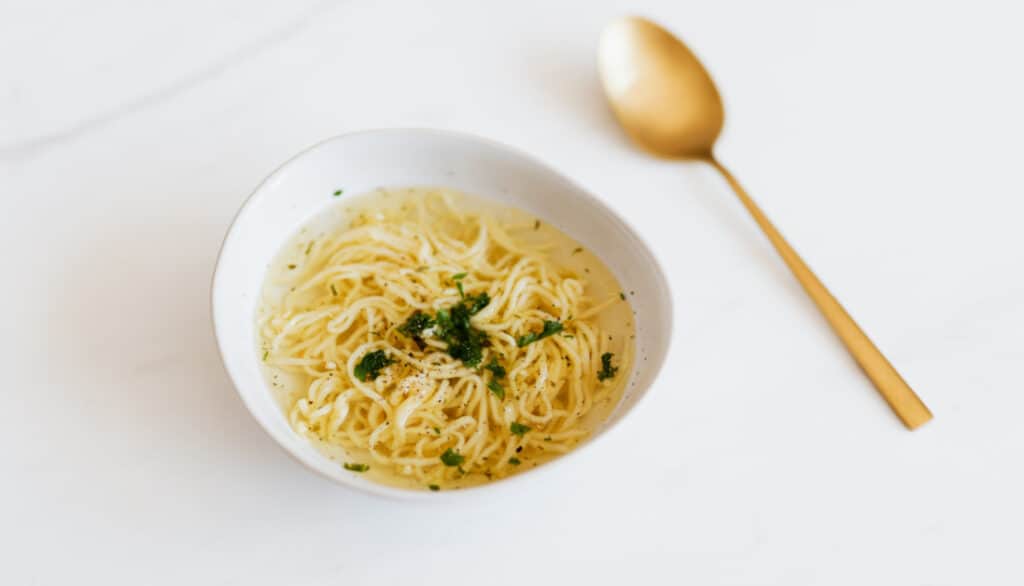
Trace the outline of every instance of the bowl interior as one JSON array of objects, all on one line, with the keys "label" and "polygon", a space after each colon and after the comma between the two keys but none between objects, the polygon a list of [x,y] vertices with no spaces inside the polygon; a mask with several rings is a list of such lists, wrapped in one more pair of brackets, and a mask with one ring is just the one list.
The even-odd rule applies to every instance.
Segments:
[{"label": "bowl interior", "polygon": [[672,324],[671,299],[663,272],[642,239],[603,203],[546,166],[508,147],[466,135],[430,130],[378,130],[340,136],[318,144],[289,161],[260,185],[238,214],[225,239],[214,278],[212,297],[214,324],[224,363],[244,402],[261,425],[296,458],[334,480],[378,493],[413,493],[404,489],[387,487],[348,472],[318,452],[310,443],[292,431],[262,376],[256,350],[255,311],[267,267],[287,239],[321,210],[348,196],[361,194],[382,187],[433,186],[449,187],[518,207],[553,225],[586,246],[604,262],[630,294],[629,300],[636,312],[636,363],[621,401],[607,421],[587,441],[592,441],[625,415],[647,391],[665,359]]}]

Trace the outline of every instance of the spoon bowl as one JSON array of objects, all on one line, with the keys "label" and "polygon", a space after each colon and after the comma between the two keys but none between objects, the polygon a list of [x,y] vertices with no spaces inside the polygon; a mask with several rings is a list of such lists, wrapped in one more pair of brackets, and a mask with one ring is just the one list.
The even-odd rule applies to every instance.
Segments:
[{"label": "spoon bowl", "polygon": [[669,32],[649,20],[637,17],[626,17],[614,22],[606,28],[601,37],[599,47],[599,67],[603,85],[615,114],[630,137],[643,148],[658,156],[669,158],[710,158],[714,144],[723,126],[724,111],[718,91],[711,77],[690,49]]}]

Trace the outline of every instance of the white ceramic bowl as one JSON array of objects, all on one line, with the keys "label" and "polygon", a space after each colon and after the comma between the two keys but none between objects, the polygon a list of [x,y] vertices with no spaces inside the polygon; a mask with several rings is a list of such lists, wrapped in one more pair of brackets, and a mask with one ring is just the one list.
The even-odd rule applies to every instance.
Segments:
[{"label": "white ceramic bowl", "polygon": [[214,327],[223,362],[247,408],[268,433],[299,461],[339,483],[382,495],[403,496],[454,494],[462,491],[424,492],[385,486],[351,472],[326,457],[291,429],[262,375],[256,348],[255,311],[267,267],[285,241],[320,211],[339,202],[334,190],[343,188],[343,197],[365,193],[380,187],[442,186],[493,199],[526,210],[570,235],[596,254],[633,294],[628,298],[636,313],[637,363],[644,366],[633,370],[622,400],[605,424],[574,452],[541,466],[500,481],[467,490],[483,490],[495,484],[507,484],[537,474],[592,443],[622,419],[650,389],[664,361],[668,348],[672,318],[671,297],[663,271],[640,235],[598,199],[543,164],[509,147],[468,135],[425,129],[393,129],[358,132],[331,138],[299,154],[279,168],[258,187],[237,214],[224,240],[213,278],[212,307]]}]

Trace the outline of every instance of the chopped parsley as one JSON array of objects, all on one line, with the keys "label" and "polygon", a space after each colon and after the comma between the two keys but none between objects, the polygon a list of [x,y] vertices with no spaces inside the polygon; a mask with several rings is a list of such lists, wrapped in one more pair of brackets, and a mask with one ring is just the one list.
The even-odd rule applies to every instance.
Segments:
[{"label": "chopped parsley", "polygon": [[341,189],[337,189],[333,194],[335,197],[340,196],[343,192],[343,190]]},{"label": "chopped parsley", "polygon": [[433,430],[437,435],[441,435],[441,430],[440,428],[435,426],[434,428],[433,426]]},{"label": "chopped parsley", "polygon": [[552,441],[552,437],[549,435],[550,436],[546,436],[542,439],[547,442],[548,442]]},{"label": "chopped parsley", "polygon": [[510,432],[521,437],[526,433],[532,429],[526,425],[515,422],[510,423]]},{"label": "chopped parsley", "polygon": [[435,492],[440,490],[440,488],[438,485],[434,484],[429,484],[428,487],[430,491],[435,491]]},{"label": "chopped parsley", "polygon": [[367,353],[357,365],[354,370],[355,377],[364,382],[368,379],[373,380],[378,376],[380,370],[393,363],[393,360],[389,358],[384,350],[377,350],[372,352]]},{"label": "chopped parsley", "polygon": [[517,343],[517,347],[524,347],[532,343],[560,332],[563,330],[563,324],[558,321],[544,320],[543,327],[541,332],[531,332],[518,338]]},{"label": "chopped parsley", "polygon": [[521,464],[521,462],[518,458],[514,457],[511,457],[508,462],[512,465],[517,466]]},{"label": "chopped parsley", "polygon": [[413,340],[421,350],[426,346],[422,338],[422,332],[427,329],[435,325],[435,320],[428,315],[417,310],[398,328],[399,332],[413,339]]},{"label": "chopped parsley", "polygon": [[269,351],[267,350],[265,350],[263,354],[262,360],[265,361],[266,361],[269,355]]},{"label": "chopped parsley", "polygon": [[605,352],[601,357],[602,368],[598,373],[598,380],[601,381],[614,377],[619,367],[613,367],[611,364],[611,360],[614,354]]},{"label": "chopped parsley", "polygon": [[498,362],[496,357],[492,356],[491,361],[483,367],[491,371],[495,378],[504,378],[507,373],[505,368]]},{"label": "chopped parsley", "polygon": [[338,296],[338,292],[334,284],[333,283],[330,285],[330,289],[331,291],[333,296]]},{"label": "chopped parsley", "polygon": [[[436,314],[436,325],[438,326],[435,331],[442,337],[451,329],[455,326],[453,322],[450,309],[439,309]],[[460,307],[460,305],[456,305],[455,307]]]},{"label": "chopped parsley", "polygon": [[496,380],[491,380],[487,385],[488,389],[497,397],[502,400],[505,398],[505,390]]},{"label": "chopped parsley", "polygon": [[343,465],[344,469],[355,472],[361,473],[370,469],[369,465],[360,463],[344,463]]},{"label": "chopped parsley", "polygon": [[467,276],[467,272],[462,272],[456,274],[452,276],[452,280],[455,281],[458,292],[459,292],[460,298],[465,299],[465,295],[462,283],[461,281]]},{"label": "chopped parsley", "polygon": [[468,296],[465,300],[469,303],[469,309],[470,315],[474,315],[480,311],[490,303],[490,296],[485,292],[475,296],[473,295]]},{"label": "chopped parsley", "polygon": [[626,297],[624,293],[620,291],[619,295],[621,300],[626,300]]},{"label": "chopped parsley", "polygon": [[313,247],[315,241],[310,241],[306,249],[304,254],[309,255]]},{"label": "chopped parsley", "polygon": [[489,296],[485,293],[478,296],[470,296],[450,308],[438,310],[436,317],[436,323],[435,334],[447,344],[447,351],[449,355],[463,362],[466,366],[473,367],[477,366],[482,359],[483,347],[489,343],[486,333],[473,327],[470,322],[470,317],[476,313],[490,302]]},{"label": "chopped parsley", "polygon": [[295,264],[288,264],[287,266],[289,270],[293,270],[298,266]]},{"label": "chopped parsley", "polygon": [[[433,328],[433,335],[447,344],[446,350],[450,356],[462,361],[467,367],[476,367],[483,358],[483,348],[489,344],[486,333],[473,327],[469,319],[490,303],[490,297],[486,292],[478,295],[464,296],[462,300],[451,307],[438,310],[434,317],[417,310],[398,328],[399,332],[413,339],[421,350],[425,347],[422,335],[425,330]],[[467,273],[459,273],[460,280]]]},{"label": "chopped parsley", "polygon": [[455,451],[450,448],[448,448],[440,457],[441,462],[446,466],[451,467],[459,467],[465,460],[464,456]]}]

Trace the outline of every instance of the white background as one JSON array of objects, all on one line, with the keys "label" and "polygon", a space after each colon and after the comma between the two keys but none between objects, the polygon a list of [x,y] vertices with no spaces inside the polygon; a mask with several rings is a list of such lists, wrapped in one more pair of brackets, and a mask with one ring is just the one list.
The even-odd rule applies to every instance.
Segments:
[{"label": "white background", "polygon": [[[0,2],[0,372],[4,399],[0,414],[0,583],[6,584],[454,584],[1021,584],[1024,516],[1024,189],[1024,94],[1019,3],[885,2],[480,2],[34,2]],[[338,488],[287,458],[248,416],[221,368],[209,325],[208,286],[218,246],[231,216],[254,186],[279,163],[315,141],[346,131],[383,126],[438,126],[487,136],[534,153],[596,193],[647,234],[670,272],[678,315],[673,352],[661,382],[628,422],[600,446],[517,488],[440,503],[391,502]],[[706,61],[723,90],[729,115],[719,154],[933,409],[937,419],[916,433],[905,431],[852,362],[720,179],[704,165],[653,161],[627,144],[605,107],[593,67],[600,27],[624,11],[648,14],[680,33]]]}]

